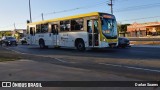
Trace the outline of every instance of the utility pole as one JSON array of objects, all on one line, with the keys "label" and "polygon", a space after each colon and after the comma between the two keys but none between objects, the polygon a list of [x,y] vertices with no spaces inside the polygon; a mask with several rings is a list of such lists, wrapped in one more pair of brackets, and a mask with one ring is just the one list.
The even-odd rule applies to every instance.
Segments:
[{"label": "utility pole", "polygon": [[111,8],[111,14],[113,14],[113,0],[110,0],[110,3],[108,4]]},{"label": "utility pole", "polygon": [[44,20],[43,13],[41,14],[42,16],[42,22]]},{"label": "utility pole", "polygon": [[32,23],[32,19],[31,12],[31,5],[30,0],[29,1],[29,7],[30,19],[30,23]]},{"label": "utility pole", "polygon": [[16,31],[16,26],[14,22],[14,28]]}]

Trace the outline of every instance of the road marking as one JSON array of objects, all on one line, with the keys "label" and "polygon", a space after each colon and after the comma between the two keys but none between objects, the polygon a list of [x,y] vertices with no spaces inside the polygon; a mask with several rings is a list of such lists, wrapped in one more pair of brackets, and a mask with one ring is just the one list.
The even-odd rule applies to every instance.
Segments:
[{"label": "road marking", "polygon": [[118,65],[112,64],[100,63],[99,64],[105,65],[118,67],[122,67],[122,65]]},{"label": "road marking", "polygon": [[55,58],[53,58],[59,61],[64,63],[68,63],[68,62],[61,59]]},{"label": "road marking", "polygon": [[98,64],[104,65],[117,67],[129,68],[130,69],[140,70],[147,71],[156,72],[160,73],[160,70],[149,69],[145,68],[136,67],[126,66],[121,65],[109,64],[104,63],[100,63]]},{"label": "road marking", "polygon": [[127,68],[140,70],[148,71],[155,72],[159,72],[160,74],[160,70],[157,70],[144,68],[135,67],[125,66]]}]

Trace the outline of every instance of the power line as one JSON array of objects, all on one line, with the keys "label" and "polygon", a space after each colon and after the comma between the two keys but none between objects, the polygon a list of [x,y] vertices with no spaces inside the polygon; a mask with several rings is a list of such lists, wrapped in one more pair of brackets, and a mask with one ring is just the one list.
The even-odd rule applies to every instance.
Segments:
[{"label": "power line", "polygon": [[149,4],[145,5],[135,6],[124,8],[115,10],[115,12],[121,12],[126,11],[137,10],[150,8],[159,7],[160,5],[160,3],[156,3],[152,4]]},{"label": "power line", "polygon": [[[46,15],[48,15],[60,13],[73,11],[81,9],[86,9],[95,7],[100,6],[107,3],[108,2],[110,1],[107,1],[96,4],[88,6],[79,7],[71,9],[65,10],[54,12],[47,13],[43,13],[43,16],[42,14],[37,16],[38,17],[36,17],[32,19],[31,14],[31,7],[30,0],[29,0],[29,4],[30,16],[30,22],[32,22],[32,20],[37,18],[42,17],[42,19],[44,19],[44,15],[48,16]],[[13,23],[12,25],[4,26],[5,27],[0,27],[1,28],[8,28],[13,26]],[[16,25],[18,25],[17,23]]]},{"label": "power line", "polygon": [[[134,6],[126,8],[118,9],[114,11],[116,12],[121,12],[126,11],[137,10],[142,9],[151,8],[155,7],[160,6],[160,3],[153,3],[155,4],[150,4],[138,6]],[[79,7],[66,10],[59,11],[55,12],[46,13],[43,15],[48,15],[60,13],[73,11],[81,9],[93,8],[94,7],[100,6],[109,2],[111,2],[109,1],[111,0],[107,1],[96,4],[88,6]],[[160,16],[155,16],[151,17],[141,18],[126,20],[121,20],[124,21],[128,21],[137,20],[146,19],[160,17]],[[11,27],[14,25],[12,24],[13,25],[3,26],[5,27],[0,27],[0,28],[4,28]],[[120,2],[119,0],[115,0],[113,1]],[[35,18],[40,17],[41,17],[41,15],[39,15]],[[128,0],[124,0],[126,1]],[[121,2],[123,2],[122,0]]]},{"label": "power line", "polygon": [[150,17],[140,18],[131,19],[125,20],[121,20],[118,22],[129,21],[140,20],[145,19],[158,18],[160,17],[160,16],[152,16],[154,17]]},{"label": "power line", "polygon": [[66,10],[59,11],[47,13],[44,13],[44,15],[47,15],[60,13],[73,11],[81,9],[86,9],[91,8],[105,4],[110,1],[106,1],[104,2],[103,2],[96,4],[88,6],[79,7]]},{"label": "power line", "polygon": [[[43,17],[46,16],[54,14],[62,13],[74,11],[82,9],[87,9],[95,7],[102,6],[104,4],[108,3],[110,1],[107,1],[103,2],[96,4],[88,6],[79,7],[65,10],[60,11],[56,11],[47,13],[43,13]],[[38,18],[42,17],[42,13],[41,15],[36,16],[38,17],[33,18],[33,20]]]}]

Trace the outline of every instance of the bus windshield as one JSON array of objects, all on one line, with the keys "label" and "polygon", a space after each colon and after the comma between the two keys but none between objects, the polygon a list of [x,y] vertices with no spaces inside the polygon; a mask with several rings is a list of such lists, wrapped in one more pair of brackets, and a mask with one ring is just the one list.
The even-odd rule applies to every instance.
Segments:
[{"label": "bus windshield", "polygon": [[117,24],[115,19],[103,18],[102,23],[102,32],[105,37],[109,39],[112,38],[117,38]]}]

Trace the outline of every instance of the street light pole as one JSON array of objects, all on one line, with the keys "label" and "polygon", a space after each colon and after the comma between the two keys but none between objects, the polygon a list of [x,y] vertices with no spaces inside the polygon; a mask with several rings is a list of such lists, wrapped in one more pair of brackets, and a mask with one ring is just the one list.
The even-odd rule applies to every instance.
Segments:
[{"label": "street light pole", "polygon": [[31,12],[31,7],[30,0],[29,1],[29,7],[30,19],[30,23],[32,23],[32,19]]}]

